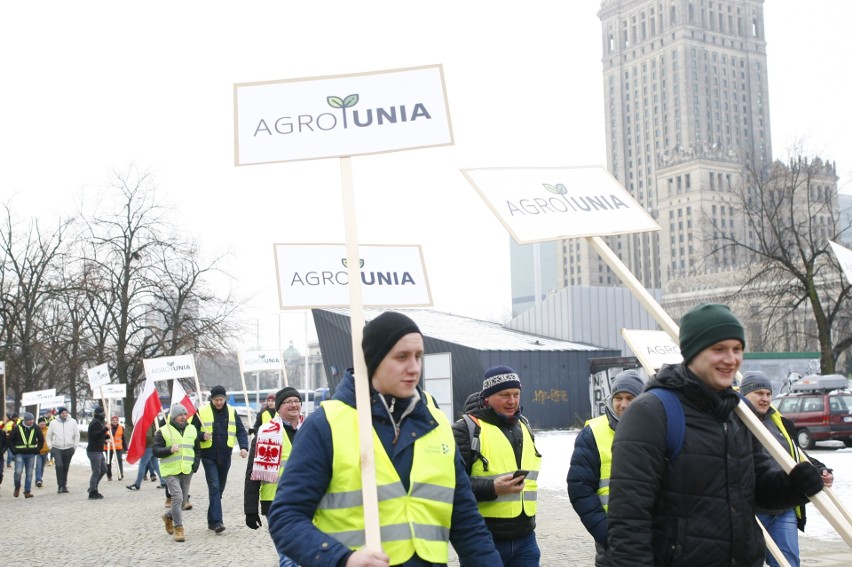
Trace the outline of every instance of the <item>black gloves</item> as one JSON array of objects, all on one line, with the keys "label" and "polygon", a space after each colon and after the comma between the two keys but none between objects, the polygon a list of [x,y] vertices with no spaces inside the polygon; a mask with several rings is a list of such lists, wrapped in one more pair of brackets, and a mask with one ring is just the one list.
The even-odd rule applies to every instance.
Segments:
[{"label": "black gloves", "polygon": [[254,513],[255,514],[246,514],[245,522],[248,527],[255,530],[262,526],[262,523],[258,514]]},{"label": "black gloves", "polygon": [[820,474],[816,468],[810,462],[801,462],[792,469],[789,474],[789,479],[791,487],[796,491],[804,494],[809,497],[814,495],[822,490],[824,484]]}]

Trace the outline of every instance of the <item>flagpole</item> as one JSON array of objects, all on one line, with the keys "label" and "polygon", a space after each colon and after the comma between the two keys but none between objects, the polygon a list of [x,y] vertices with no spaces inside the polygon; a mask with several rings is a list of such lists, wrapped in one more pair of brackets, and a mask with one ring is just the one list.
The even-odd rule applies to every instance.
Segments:
[{"label": "flagpole", "polygon": [[[254,422],[251,417],[251,410],[247,392],[246,382],[245,381],[243,360],[241,352],[238,352],[238,363],[241,381],[247,413],[249,427],[252,427]],[[255,436],[257,435],[257,432],[254,432]]]}]

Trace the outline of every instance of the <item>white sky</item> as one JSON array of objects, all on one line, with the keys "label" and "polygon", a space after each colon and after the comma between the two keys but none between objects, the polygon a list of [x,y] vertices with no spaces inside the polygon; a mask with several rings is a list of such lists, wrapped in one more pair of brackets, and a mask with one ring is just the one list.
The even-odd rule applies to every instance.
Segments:
[{"label": "white sky", "polygon": [[[454,146],[352,158],[360,242],[422,244],[436,308],[484,319],[504,319],[511,311],[507,233],[458,170],[471,167],[605,164],[598,0],[547,0],[521,4],[478,0],[421,4],[366,0],[359,2],[133,2],[20,2],[0,4],[0,200],[11,203],[18,215],[44,218],[73,212],[75,195],[91,195],[108,180],[110,171],[132,163],[155,174],[160,194],[173,205],[180,225],[199,237],[209,255],[232,251],[231,269],[239,293],[255,295],[248,318],[260,332],[260,348],[273,349],[280,343],[272,242],[343,242],[339,164],[335,159],[234,168],[233,162],[233,83],[342,74],[442,63],[456,142]],[[852,3],[846,0],[772,1],[765,3],[774,156],[780,157],[801,137],[814,152],[840,163],[841,187],[852,192],[852,119],[846,86],[850,84],[852,39],[845,28],[852,19]],[[292,338],[300,350],[304,342],[304,318],[300,311],[281,315],[283,347]],[[255,330],[244,341],[246,347],[256,346]]]}]

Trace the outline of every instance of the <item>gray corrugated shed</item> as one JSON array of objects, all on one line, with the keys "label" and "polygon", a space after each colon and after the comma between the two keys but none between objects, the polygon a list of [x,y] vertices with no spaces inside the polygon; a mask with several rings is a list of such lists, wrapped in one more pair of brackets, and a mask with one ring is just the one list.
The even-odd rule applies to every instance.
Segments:
[{"label": "gray corrugated shed", "polygon": [[[498,323],[484,321],[458,315],[427,309],[393,309],[411,317],[417,324],[423,334],[430,337],[481,351],[592,351],[603,350],[601,347],[545,337],[507,328]],[[367,323],[386,310],[381,309],[364,309],[364,315]],[[349,309],[325,309],[329,311],[349,315]]]}]

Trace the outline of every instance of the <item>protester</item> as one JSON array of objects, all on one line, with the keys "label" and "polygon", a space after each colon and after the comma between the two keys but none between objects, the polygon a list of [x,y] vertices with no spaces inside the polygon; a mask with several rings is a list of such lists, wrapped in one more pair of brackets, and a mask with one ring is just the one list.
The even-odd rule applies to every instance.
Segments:
[{"label": "protester", "polygon": [[43,477],[44,469],[48,461],[48,457],[50,448],[46,440],[48,427],[45,417],[39,417],[37,422],[41,433],[45,441],[36,457],[35,474],[36,486],[40,489],[43,485]]},{"label": "protester", "polygon": [[57,493],[68,493],[67,482],[70,465],[77,445],[80,441],[80,431],[76,420],[70,416],[66,407],[58,407],[58,418],[52,421],[48,427],[47,443],[50,448],[55,464],[55,470],[57,481]]},{"label": "protester", "polygon": [[370,388],[376,476],[379,498],[379,521],[383,529],[381,549],[365,549],[364,512],[361,497],[361,471],[354,378],[351,369],[347,371],[332,400],[325,401],[302,425],[269,512],[270,533],[279,553],[286,555],[301,565],[328,565],[409,566],[442,565],[448,562],[448,537],[461,560],[472,566],[492,567],[502,562],[470,490],[470,483],[454,441],[450,425],[432,397],[418,388],[424,345],[419,328],[409,317],[395,312],[385,312],[364,327],[362,346]]},{"label": "protester", "polygon": [[8,442],[5,430],[5,421],[4,421],[2,430],[0,430],[0,484],[1,486],[4,476],[4,472],[5,468],[4,463],[6,456]]},{"label": "protester", "polygon": [[276,416],[277,412],[275,407],[275,393],[270,393],[265,400],[266,406],[257,415],[253,426],[249,433],[250,434],[256,434],[260,427],[268,422]]},{"label": "protester", "polygon": [[34,496],[31,492],[35,460],[44,444],[44,440],[40,428],[35,425],[33,413],[25,412],[20,423],[12,428],[10,446],[15,458],[14,479],[14,496],[19,497],[21,486],[21,476],[25,472],[24,495],[26,499]]},{"label": "protester", "polygon": [[567,478],[568,494],[573,507],[588,532],[594,538],[596,551],[595,560],[596,567],[607,567],[612,565],[607,543],[607,514],[609,495],[609,485],[612,455],[612,444],[618,424],[626,409],[641,392],[644,387],[644,382],[638,370],[628,369],[617,374],[613,380],[610,394],[605,403],[604,414],[588,421],[576,437]]},{"label": "protester", "polygon": [[207,514],[208,528],[219,534],[225,530],[221,501],[225,489],[234,446],[238,443],[241,457],[246,458],[248,450],[248,437],[243,423],[237,416],[235,410],[226,404],[226,389],[218,384],[211,389],[210,402],[202,407],[193,417],[193,424],[202,434],[201,449],[201,462],[203,466],[208,487],[209,504]]},{"label": "protester", "polygon": [[10,469],[13,465],[15,460],[9,442],[11,438],[12,428],[15,426],[21,421],[18,413],[12,413],[11,415],[4,424],[4,431],[7,443],[6,452],[6,467]]},{"label": "protester", "polygon": [[171,508],[162,515],[167,533],[174,536],[174,542],[185,542],[185,533],[182,518],[183,503],[188,494],[191,478],[198,468],[201,452],[198,432],[194,425],[188,422],[187,409],[179,403],[172,405],[167,422],[156,433],[154,438],[153,455],[160,460],[159,470],[167,485],[172,501]]},{"label": "protester", "polygon": [[520,399],[522,386],[518,374],[509,366],[495,366],[485,372],[482,389],[478,396],[474,396],[470,407],[465,408],[465,416],[453,424],[453,433],[467,472],[470,476],[473,494],[505,567],[538,567],[541,556],[535,534],[537,480],[541,464],[541,456],[536,449],[533,434],[521,412]]},{"label": "protester", "polygon": [[[262,526],[258,509],[258,498],[260,502],[260,514],[267,516],[278,486],[278,482],[291,452],[293,439],[302,422],[301,407],[303,401],[299,391],[291,387],[285,387],[274,394],[272,404],[277,410],[276,416],[256,430],[256,436],[251,445],[246,471],[244,495],[244,510],[247,526],[255,530]],[[279,553],[279,567],[297,567],[297,564],[285,555]]]},{"label": "protester", "polygon": [[[741,398],[731,387],[744,355],[745,333],[741,324],[726,305],[702,304],[690,310],[681,318],[680,345],[683,363],[663,366],[622,417],[614,438],[608,514],[608,539],[613,565],[763,565],[765,542],[754,515],[754,505],[767,509],[782,509],[801,504],[824,487],[819,473],[811,463],[799,463],[787,475],[773,461],[734,412]],[[658,387],[673,390],[684,416],[683,441],[674,460],[667,459],[667,408],[661,398],[647,391]]]},{"label": "protester", "polygon": [[[145,442],[145,450],[138,463],[137,476],[134,483],[125,487],[130,490],[140,490],[143,478],[148,479],[146,471],[150,470],[159,472],[159,460],[153,457],[153,452],[154,437],[156,430],[156,424],[152,423],[146,431]],[[165,487],[165,481],[161,476],[158,488]],[[170,507],[171,503],[167,496],[167,507]],[[152,472],[152,476],[155,476]]]},{"label": "protester", "polygon": [[87,448],[87,454],[92,470],[88,489],[89,499],[102,499],[103,495],[98,492],[98,485],[101,479],[106,473],[106,464],[102,450],[107,438],[109,431],[109,427],[104,424],[105,414],[103,407],[97,406],[93,413],[93,418],[88,427],[87,436],[88,441]]},{"label": "protester", "polygon": [[[771,406],[772,394],[772,385],[767,375],[759,371],[751,371],[744,375],[739,391],[747,399],[752,410],[772,435],[796,463],[803,460],[803,455],[795,443],[795,425]],[[800,561],[797,529],[804,531],[806,521],[805,506],[801,505],[794,508],[769,510],[757,508],[757,517],[779,549],[791,567],[799,567]],[[832,471],[819,461],[809,456],[805,456],[821,474],[825,486],[830,487],[834,479]],[[766,553],[766,563],[773,567],[777,567],[779,563],[772,554]]]},{"label": "protester", "polygon": [[118,475],[118,480],[123,480],[123,465],[122,458],[123,452],[126,442],[124,428],[120,423],[118,416],[112,416],[110,422],[110,434],[106,444],[104,446],[104,451],[108,453],[107,472],[108,481],[112,481],[112,466],[113,460],[117,460],[119,474]]}]

